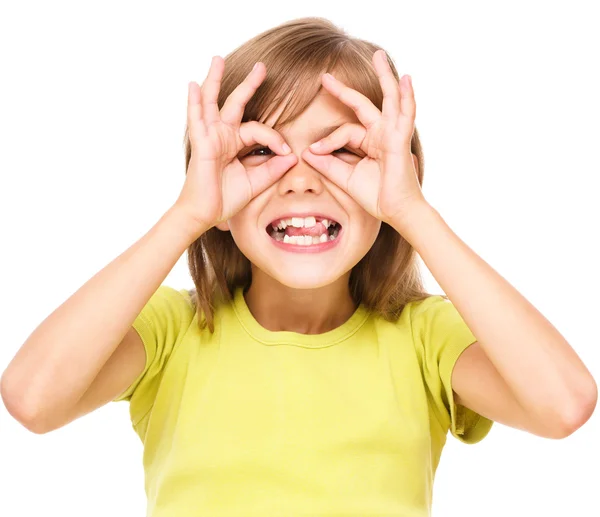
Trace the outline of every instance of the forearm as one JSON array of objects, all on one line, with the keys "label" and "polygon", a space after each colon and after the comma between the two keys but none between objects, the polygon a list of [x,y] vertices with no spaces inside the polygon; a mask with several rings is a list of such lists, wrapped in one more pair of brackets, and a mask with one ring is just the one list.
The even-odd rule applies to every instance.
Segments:
[{"label": "forearm", "polygon": [[138,314],[188,247],[202,232],[192,227],[177,209],[171,207],[145,235],[91,278],[41,323],[32,333],[21,347],[3,374],[2,381],[3,394],[10,393],[26,411],[34,411],[40,407],[67,407],[75,403],[82,395],[120,343]]},{"label": "forearm", "polygon": [[551,323],[507,281],[458,237],[435,209],[426,203],[416,206],[403,221],[397,221],[393,226],[410,242],[478,340],[486,354],[522,406],[536,416],[547,415],[553,411],[567,413],[573,408],[579,408],[592,389],[594,382],[590,373],[571,346]]}]

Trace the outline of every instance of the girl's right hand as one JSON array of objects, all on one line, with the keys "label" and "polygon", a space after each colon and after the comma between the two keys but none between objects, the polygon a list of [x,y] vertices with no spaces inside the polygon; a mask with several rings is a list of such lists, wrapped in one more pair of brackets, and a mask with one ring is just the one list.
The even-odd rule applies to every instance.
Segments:
[{"label": "girl's right hand", "polygon": [[[265,65],[260,61],[229,96],[219,112],[217,101],[225,61],[219,56],[214,56],[208,74],[201,88],[194,81],[188,84],[187,124],[191,149],[191,156],[184,185],[175,205],[189,215],[201,230],[205,230],[232,217],[252,199],[279,179],[298,160],[285,143],[281,134],[265,124],[254,121],[242,123],[245,106],[265,78]],[[268,147],[274,152],[283,156],[275,156],[248,172],[237,156],[243,148],[257,143]]]}]

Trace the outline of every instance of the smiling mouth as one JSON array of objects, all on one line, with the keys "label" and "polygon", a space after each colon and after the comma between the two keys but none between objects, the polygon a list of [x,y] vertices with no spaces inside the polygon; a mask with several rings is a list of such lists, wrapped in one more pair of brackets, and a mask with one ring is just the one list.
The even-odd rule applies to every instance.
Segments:
[{"label": "smiling mouth", "polygon": [[338,237],[341,225],[333,220],[318,216],[311,216],[307,217],[296,217],[280,219],[274,221],[267,226],[266,230],[270,237],[277,241],[292,245],[307,246],[321,244],[333,241]]}]

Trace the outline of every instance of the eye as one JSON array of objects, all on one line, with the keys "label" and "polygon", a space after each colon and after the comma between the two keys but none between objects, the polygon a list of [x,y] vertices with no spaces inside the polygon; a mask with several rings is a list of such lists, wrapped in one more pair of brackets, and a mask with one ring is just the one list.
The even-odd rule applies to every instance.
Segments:
[{"label": "eye", "polygon": [[[246,153],[243,157],[252,156],[267,156],[274,153],[269,147],[259,146],[252,149]],[[335,153],[346,152],[344,153],[355,154],[344,147],[333,151],[332,154]],[[263,151],[268,151],[269,154],[264,154],[263,155]]]},{"label": "eye", "polygon": [[247,153],[243,156],[268,156],[268,154],[253,154],[259,151],[267,151],[270,153],[274,152],[272,151],[268,147],[260,146],[261,147],[256,147],[252,149]]}]

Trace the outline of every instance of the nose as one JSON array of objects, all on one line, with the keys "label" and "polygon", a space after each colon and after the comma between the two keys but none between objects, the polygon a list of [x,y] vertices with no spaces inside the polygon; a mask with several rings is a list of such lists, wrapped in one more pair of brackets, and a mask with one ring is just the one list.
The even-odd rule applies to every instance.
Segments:
[{"label": "nose", "polygon": [[279,180],[278,189],[279,194],[284,195],[292,193],[303,194],[308,193],[319,194],[323,191],[324,187],[321,176],[318,172],[299,156],[298,162],[285,173],[283,177]]}]

